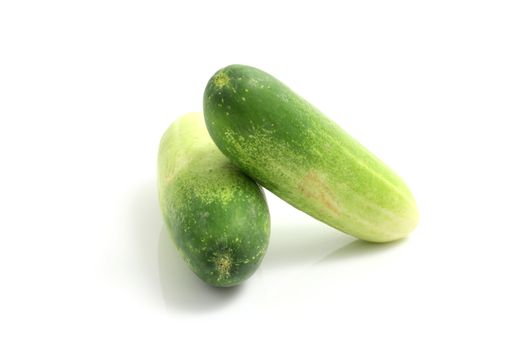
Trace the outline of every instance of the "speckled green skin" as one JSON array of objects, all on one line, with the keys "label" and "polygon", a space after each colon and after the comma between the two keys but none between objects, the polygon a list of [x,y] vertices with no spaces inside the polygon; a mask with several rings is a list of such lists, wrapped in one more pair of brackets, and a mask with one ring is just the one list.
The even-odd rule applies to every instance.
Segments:
[{"label": "speckled green skin", "polygon": [[288,203],[316,218],[344,232],[368,241],[379,242],[393,241],[404,237],[412,231],[418,222],[418,213],[413,196],[401,178],[336,124],[274,77],[256,68],[233,64],[220,70],[209,80],[204,95],[204,113],[208,130],[212,138],[221,151],[247,174]]},{"label": "speckled green skin", "polygon": [[160,205],[166,225],[179,251],[194,273],[207,283],[215,286],[226,287],[239,284],[253,274],[261,262],[269,243],[270,221],[269,212],[262,189],[235,166],[217,149],[207,132],[202,113],[191,113],[178,118],[168,129],[161,139],[158,156],[158,192]]}]

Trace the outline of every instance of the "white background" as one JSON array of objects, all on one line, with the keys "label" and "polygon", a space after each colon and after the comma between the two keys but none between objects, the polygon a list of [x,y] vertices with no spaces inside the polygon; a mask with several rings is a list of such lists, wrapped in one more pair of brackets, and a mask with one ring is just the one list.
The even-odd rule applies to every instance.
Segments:
[{"label": "white background", "polygon": [[[524,348],[525,310],[525,176],[524,165],[525,136],[525,13],[522,1],[416,1],[302,2],[266,1],[41,1],[0,1],[0,349],[54,349],[321,348],[380,349]],[[268,253],[256,274],[239,288],[219,290],[204,285],[183,264],[164,230],[156,196],[156,153],[161,134],[178,115],[200,110],[204,84],[216,70],[231,63],[251,64],[275,75],[331,117],[399,173],[412,188],[421,211],[421,223],[408,240],[388,245],[367,245],[310,218],[268,194],[272,217],[272,235]]]}]

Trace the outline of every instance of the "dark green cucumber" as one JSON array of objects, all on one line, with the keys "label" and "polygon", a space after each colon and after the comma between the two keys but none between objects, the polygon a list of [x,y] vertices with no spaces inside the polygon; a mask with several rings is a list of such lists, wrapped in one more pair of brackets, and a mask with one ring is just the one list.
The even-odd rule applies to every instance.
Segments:
[{"label": "dark green cucumber", "polygon": [[412,194],[401,178],[336,124],[274,77],[256,68],[240,65],[232,65],[219,70],[208,82],[204,95],[204,113],[208,130],[216,145],[229,159],[262,185],[295,207],[324,222],[344,232],[365,240],[377,242],[393,241],[404,237],[412,231],[418,222],[418,211]]},{"label": "dark green cucumber", "polygon": [[204,281],[215,286],[226,287],[238,284],[253,274],[261,262],[269,243],[270,221],[268,208],[262,189],[253,181],[245,175],[222,154],[213,143],[207,132],[202,113],[191,113],[178,118],[168,129],[161,139],[158,156],[158,192],[160,205],[165,222],[177,248],[194,273]]}]

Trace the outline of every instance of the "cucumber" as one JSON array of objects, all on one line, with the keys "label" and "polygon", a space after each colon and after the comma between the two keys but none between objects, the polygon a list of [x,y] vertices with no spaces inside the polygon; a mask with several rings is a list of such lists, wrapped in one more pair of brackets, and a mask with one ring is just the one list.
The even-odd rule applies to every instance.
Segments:
[{"label": "cucumber", "polygon": [[418,212],[414,198],[402,179],[340,127],[274,77],[256,68],[240,65],[232,65],[219,70],[209,81],[205,90],[203,102],[207,128],[216,145],[229,159],[260,184],[298,209],[339,230],[365,240],[375,242],[386,242],[403,238],[414,229],[418,221]]},{"label": "cucumber", "polygon": [[168,128],[161,139],[158,155],[158,193],[160,206],[165,223],[176,246],[186,262],[194,273],[205,282],[214,286],[227,287],[241,283],[254,273],[260,264],[269,243],[270,219],[267,204],[261,187],[245,175],[218,150],[208,134],[202,113],[190,113],[179,118]]}]

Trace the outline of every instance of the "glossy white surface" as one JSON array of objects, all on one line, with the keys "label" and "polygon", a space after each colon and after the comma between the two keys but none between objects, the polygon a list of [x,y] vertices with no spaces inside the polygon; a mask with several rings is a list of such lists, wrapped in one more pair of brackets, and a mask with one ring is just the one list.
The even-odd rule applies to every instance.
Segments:
[{"label": "glossy white surface", "polygon": [[[437,349],[465,348],[519,349],[524,347],[525,186],[524,153],[525,80],[524,9],[520,1],[444,1],[433,3],[413,1],[371,1],[360,4],[331,2],[291,4],[273,1],[256,4],[227,1],[204,2],[122,1],[4,1],[0,3],[0,160],[0,349],[232,348],[268,348]],[[240,288],[218,290],[205,286],[183,264],[166,235],[156,200],[156,155],[159,138],[175,116],[201,108],[202,93],[208,78],[219,68],[232,62],[254,65],[274,74],[334,119],[405,178],[417,198],[421,213],[421,224],[407,241],[385,245],[367,245],[313,220],[268,194],[272,217],[272,236],[267,256],[258,272]]]}]

